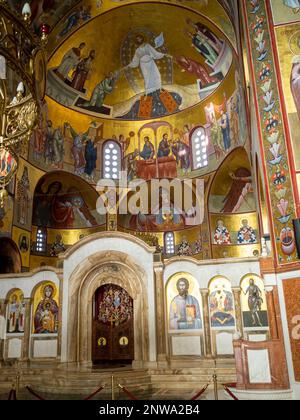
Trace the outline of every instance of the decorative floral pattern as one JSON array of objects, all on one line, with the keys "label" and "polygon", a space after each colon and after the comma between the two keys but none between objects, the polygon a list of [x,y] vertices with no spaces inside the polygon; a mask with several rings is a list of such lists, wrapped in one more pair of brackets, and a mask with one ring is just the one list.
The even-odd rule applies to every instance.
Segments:
[{"label": "decorative floral pattern", "polygon": [[281,264],[297,260],[295,241],[293,235],[286,236],[286,232],[290,232],[293,230],[292,221],[295,217],[295,213],[292,189],[292,184],[288,162],[287,149],[285,141],[285,137],[280,105],[279,93],[277,85],[275,66],[272,50],[272,46],[269,31],[266,7],[264,0],[254,0],[250,1],[245,1],[247,13],[249,36],[252,51],[253,69],[256,80],[258,95],[258,105],[261,118],[261,129],[264,143],[265,157],[267,164],[267,174],[269,181],[273,219],[279,263]]}]

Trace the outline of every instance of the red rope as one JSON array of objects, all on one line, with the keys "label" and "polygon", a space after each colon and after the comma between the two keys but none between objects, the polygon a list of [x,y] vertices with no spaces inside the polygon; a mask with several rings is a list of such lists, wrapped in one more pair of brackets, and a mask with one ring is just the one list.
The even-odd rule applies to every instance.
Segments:
[{"label": "red rope", "polygon": [[200,398],[200,396],[202,396],[209,386],[209,384],[207,384],[204,388],[191,399],[193,401],[198,400],[196,399]]},{"label": "red rope", "polygon": [[226,392],[236,401],[240,400],[231,392],[229,388],[226,387],[228,386],[223,385]]},{"label": "red rope", "polygon": [[46,399],[40,396],[28,386],[24,387],[27,389],[29,393],[30,393],[39,400],[44,400]]},{"label": "red rope", "polygon": [[120,385],[119,386],[124,393],[132,400],[138,400],[133,394],[124,387]]},{"label": "red rope", "polygon": [[90,400],[95,396],[101,392],[104,388],[104,386],[102,386],[92,394],[85,398],[83,399],[86,400]]}]

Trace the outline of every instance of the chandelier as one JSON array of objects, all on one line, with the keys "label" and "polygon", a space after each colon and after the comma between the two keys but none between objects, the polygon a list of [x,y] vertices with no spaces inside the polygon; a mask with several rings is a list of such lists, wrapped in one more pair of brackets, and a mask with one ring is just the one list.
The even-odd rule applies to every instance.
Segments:
[{"label": "chandelier", "polygon": [[4,206],[4,199],[7,194],[5,188],[11,181],[18,168],[18,158],[26,149],[30,137],[36,125],[39,108],[45,96],[46,76],[46,56],[44,46],[50,28],[44,24],[41,28],[41,39],[34,33],[30,25],[31,12],[29,4],[25,4],[21,15],[11,9],[6,1],[0,0],[0,208]]}]

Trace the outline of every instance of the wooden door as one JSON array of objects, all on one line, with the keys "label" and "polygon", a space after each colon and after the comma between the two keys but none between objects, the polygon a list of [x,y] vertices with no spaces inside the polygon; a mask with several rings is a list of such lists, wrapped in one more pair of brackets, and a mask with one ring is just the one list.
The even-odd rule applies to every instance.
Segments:
[{"label": "wooden door", "polygon": [[110,361],[134,361],[134,330],[133,307],[133,300],[125,290],[115,285],[106,285],[99,288],[95,295],[95,301],[93,325],[93,362]]}]

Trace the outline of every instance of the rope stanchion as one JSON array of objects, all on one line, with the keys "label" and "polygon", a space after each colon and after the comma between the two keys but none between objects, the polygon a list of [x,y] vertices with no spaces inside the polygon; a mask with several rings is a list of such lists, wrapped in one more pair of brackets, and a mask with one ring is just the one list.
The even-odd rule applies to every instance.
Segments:
[{"label": "rope stanchion", "polygon": [[17,399],[16,389],[11,389],[8,396],[8,401],[14,400],[15,402]]},{"label": "rope stanchion", "polygon": [[95,396],[104,390],[105,386],[101,386],[100,388],[95,391],[95,392],[88,396],[89,397],[84,398],[84,400],[90,400]]},{"label": "rope stanchion", "polygon": [[235,401],[239,401],[239,400],[230,390],[226,385],[223,385],[224,389],[229,395],[229,396],[235,400]]},{"label": "rope stanchion", "polygon": [[207,384],[204,388],[195,395],[191,400],[191,401],[195,401],[203,395],[209,386],[209,384]]},{"label": "rope stanchion", "polygon": [[123,386],[119,384],[120,385],[118,385],[121,390],[131,399],[129,400],[137,401],[138,399],[129,391],[124,387]]},{"label": "rope stanchion", "polygon": [[24,388],[28,390],[27,391],[39,400],[44,400],[46,399],[40,396],[28,386],[27,386]]}]

